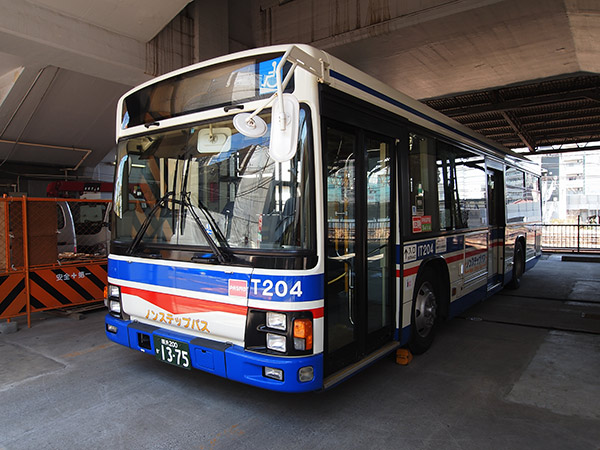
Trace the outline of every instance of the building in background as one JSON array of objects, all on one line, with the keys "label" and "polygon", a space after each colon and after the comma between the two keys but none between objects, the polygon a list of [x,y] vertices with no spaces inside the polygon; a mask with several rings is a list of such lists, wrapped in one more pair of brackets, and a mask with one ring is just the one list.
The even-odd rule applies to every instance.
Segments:
[{"label": "building in background", "polygon": [[599,223],[600,205],[600,151],[581,151],[541,155],[532,155],[528,157],[541,164],[543,173],[542,182],[543,218],[545,223],[577,223],[578,219],[583,223]]}]

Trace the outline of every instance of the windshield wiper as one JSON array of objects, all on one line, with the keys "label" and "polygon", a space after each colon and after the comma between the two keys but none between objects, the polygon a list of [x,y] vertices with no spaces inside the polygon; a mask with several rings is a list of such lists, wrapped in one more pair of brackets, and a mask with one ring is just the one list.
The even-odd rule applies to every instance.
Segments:
[{"label": "windshield wiper", "polygon": [[[230,252],[225,253],[225,248],[218,246],[215,242],[213,237],[209,234],[197,213],[195,212],[193,207],[191,203],[188,198],[189,193],[182,193],[182,200],[177,202],[188,209],[194,220],[197,224],[206,241],[210,247],[212,251],[216,256],[218,260],[221,264],[228,262],[230,256]],[[213,227],[220,235],[220,229]],[[218,240],[222,243],[221,239]]]},{"label": "windshield wiper", "polygon": [[199,198],[198,200],[198,205],[205,216],[209,222],[210,225],[215,232],[221,246],[226,248],[230,251],[230,247],[225,236],[212,215],[209,210]]},{"label": "windshield wiper", "polygon": [[159,200],[154,206],[144,221],[139,229],[130,245],[126,250],[126,254],[131,255],[137,247],[141,241],[146,232],[155,213],[161,206],[164,203],[172,196],[176,193],[174,191],[170,191],[163,195]]},{"label": "windshield wiper", "polygon": [[[183,232],[183,226],[184,208],[188,208],[194,220],[197,224],[206,241],[217,258],[222,265],[228,261],[230,255],[229,251],[226,256],[223,248],[217,245],[213,237],[209,234],[200,218],[196,213],[190,201],[190,193],[186,191],[190,165],[190,160],[186,160],[185,164],[183,180],[180,196],[181,200],[180,220],[181,232]],[[222,235],[218,227],[215,227],[214,218],[211,222],[212,218],[203,205],[201,205],[203,213],[204,213],[213,229],[218,234],[220,243],[223,244]]]},{"label": "windshield wiper", "polygon": [[[206,230],[201,220],[195,212],[186,195],[184,193],[182,200],[172,199],[171,202],[182,206],[188,208],[195,221],[198,225],[203,236],[214,254],[220,263],[227,263],[229,255],[226,255],[222,248],[216,245],[213,239]],[[130,245],[126,250],[126,254],[131,255],[139,245],[149,226],[157,210],[171,197],[176,193],[173,191],[169,191],[156,203],[142,224]]]}]

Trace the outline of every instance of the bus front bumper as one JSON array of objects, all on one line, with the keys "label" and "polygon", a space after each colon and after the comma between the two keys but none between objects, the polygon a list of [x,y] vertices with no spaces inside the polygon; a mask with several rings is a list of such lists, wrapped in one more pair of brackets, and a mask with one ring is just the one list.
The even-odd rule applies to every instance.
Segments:
[{"label": "bus front bumper", "polygon": [[[156,351],[154,344],[154,337],[158,336],[169,339],[173,339],[188,344],[192,367],[210,373],[247,384],[271,390],[285,392],[305,392],[319,390],[323,388],[323,359],[322,354],[300,357],[275,356],[246,351],[242,347],[231,344],[218,342],[174,332],[158,327],[137,322],[123,320],[107,314],[105,320],[105,328],[108,339],[125,346],[154,356]],[[312,367],[313,379],[306,381],[300,381],[300,370],[305,374],[308,367]],[[265,376],[266,371],[273,370],[281,371],[283,380],[278,380]]]}]

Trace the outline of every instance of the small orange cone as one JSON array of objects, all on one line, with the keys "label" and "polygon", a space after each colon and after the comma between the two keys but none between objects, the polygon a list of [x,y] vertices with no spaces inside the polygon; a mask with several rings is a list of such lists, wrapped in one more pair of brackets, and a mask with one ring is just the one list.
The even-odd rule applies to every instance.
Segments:
[{"label": "small orange cone", "polygon": [[412,353],[408,349],[402,348],[397,350],[396,355],[396,363],[400,365],[407,365],[412,361],[413,357]]}]

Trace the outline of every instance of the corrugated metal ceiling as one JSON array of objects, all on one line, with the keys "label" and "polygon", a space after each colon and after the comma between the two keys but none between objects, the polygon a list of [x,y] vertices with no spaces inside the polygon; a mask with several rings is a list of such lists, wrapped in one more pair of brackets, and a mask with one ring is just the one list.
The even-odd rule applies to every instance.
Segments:
[{"label": "corrugated metal ceiling", "polygon": [[573,143],[600,141],[600,75],[582,73],[517,85],[432,99],[423,100],[424,103],[491,139],[496,141],[511,149],[527,147],[532,151],[544,146]]}]

